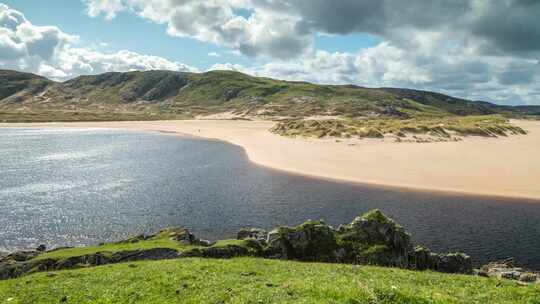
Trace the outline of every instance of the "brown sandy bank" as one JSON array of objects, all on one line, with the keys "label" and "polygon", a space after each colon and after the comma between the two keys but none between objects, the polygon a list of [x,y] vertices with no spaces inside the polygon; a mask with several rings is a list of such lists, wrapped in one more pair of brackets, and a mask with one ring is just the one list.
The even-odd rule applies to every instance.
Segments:
[{"label": "brown sandy bank", "polygon": [[0,127],[80,127],[118,128],[132,130],[174,132],[209,138],[219,139],[244,147],[251,161],[261,165],[290,172],[348,181],[419,189],[457,192],[475,194],[540,199],[540,121],[514,121],[514,123],[529,131],[529,135],[495,139],[487,138],[468,138],[460,142],[429,143],[425,144],[407,143],[397,143],[379,140],[348,140],[344,141],[289,138],[281,137],[267,131],[274,123],[261,121],[188,120],[183,121],[105,122],[49,123],[27,124],[0,124]]}]

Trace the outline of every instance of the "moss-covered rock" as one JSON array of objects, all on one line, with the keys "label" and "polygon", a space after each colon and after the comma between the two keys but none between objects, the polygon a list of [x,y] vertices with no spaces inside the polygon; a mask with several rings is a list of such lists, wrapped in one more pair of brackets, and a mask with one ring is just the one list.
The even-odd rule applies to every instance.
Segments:
[{"label": "moss-covered rock", "polygon": [[472,273],[472,262],[470,257],[462,253],[456,253],[440,254],[434,253],[425,247],[417,246],[409,256],[409,268],[417,270],[433,270],[441,272],[454,273]]},{"label": "moss-covered rock", "polygon": [[335,262],[339,260],[338,246],[335,235],[335,231],[329,226],[321,221],[309,221],[295,227],[280,227],[270,232],[268,236],[268,252],[271,256],[284,259],[291,259],[307,261]]},{"label": "moss-covered rock", "polygon": [[62,249],[43,252],[33,251],[15,253],[0,258],[0,279],[14,278],[27,273],[111,264],[130,261],[168,259],[187,257],[228,258],[244,256],[252,256],[304,261],[368,264],[423,270],[428,269],[443,272],[472,273],[471,257],[461,253],[447,254],[437,254],[424,247],[414,247],[409,234],[399,225],[378,210],[374,210],[354,219],[350,224],[341,226],[336,230],[322,221],[309,221],[294,227],[278,227],[270,232],[264,237],[264,231],[259,229],[246,229],[239,231],[238,240],[217,241],[213,243],[196,238],[189,230],[181,228],[171,228],[165,229],[154,235],[139,235],[120,242],[105,244],[85,250],[81,248]]},{"label": "moss-covered rock", "polygon": [[239,240],[254,239],[252,240],[265,241],[266,239],[267,233],[264,229],[254,228],[244,228],[237,232],[237,239]]},{"label": "moss-covered rock", "polygon": [[413,250],[409,234],[399,225],[378,210],[373,210],[359,217],[355,218],[351,224],[342,226],[338,229],[338,235],[339,245],[344,248],[347,253],[347,259],[352,262],[390,266],[408,267],[408,253]]},{"label": "moss-covered rock", "polygon": [[161,234],[168,235],[171,239],[185,245],[206,246],[210,246],[215,243],[205,240],[199,239],[192,233],[188,229],[180,228],[168,228],[159,232]]}]

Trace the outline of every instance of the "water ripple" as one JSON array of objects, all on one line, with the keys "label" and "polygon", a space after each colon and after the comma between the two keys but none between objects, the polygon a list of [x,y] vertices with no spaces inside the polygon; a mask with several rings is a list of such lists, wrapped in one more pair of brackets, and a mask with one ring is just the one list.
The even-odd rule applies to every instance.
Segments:
[{"label": "water ripple", "polygon": [[414,240],[440,251],[464,251],[475,257],[478,263],[512,256],[529,266],[540,268],[540,204],[516,200],[428,193],[332,182],[283,173],[251,164],[241,148],[220,142],[102,129],[0,129],[0,251],[31,248],[43,243],[49,246],[83,245],[120,239],[132,234],[150,232],[169,226],[191,227],[198,236],[211,239],[233,237],[238,229],[245,226],[270,228],[276,225],[293,225],[308,219],[324,219],[333,226],[349,222],[357,215],[376,207],[394,218],[413,234]]}]

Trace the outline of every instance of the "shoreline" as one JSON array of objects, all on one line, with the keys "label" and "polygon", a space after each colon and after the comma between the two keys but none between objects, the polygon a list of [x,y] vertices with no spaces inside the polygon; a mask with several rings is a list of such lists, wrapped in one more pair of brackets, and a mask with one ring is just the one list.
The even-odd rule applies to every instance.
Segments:
[{"label": "shoreline", "polygon": [[179,121],[86,122],[52,123],[0,123],[0,127],[47,128],[106,128],[136,131],[149,131],[172,135],[184,135],[223,141],[242,147],[251,162],[267,168],[309,177],[313,177],[332,181],[427,192],[442,192],[450,194],[526,200],[533,202],[540,200],[540,149],[540,121],[513,121],[517,125],[529,131],[529,135],[517,135],[495,139],[470,137],[460,142],[422,143],[394,143],[387,140],[355,139],[348,140],[288,138],[273,134],[268,131],[275,122],[262,121],[193,120]]}]

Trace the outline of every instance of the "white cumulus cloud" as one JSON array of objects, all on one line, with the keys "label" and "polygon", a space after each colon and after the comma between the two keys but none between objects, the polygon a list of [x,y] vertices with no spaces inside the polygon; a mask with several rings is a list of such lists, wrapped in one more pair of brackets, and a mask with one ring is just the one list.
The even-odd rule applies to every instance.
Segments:
[{"label": "white cumulus cloud", "polygon": [[77,46],[79,37],[65,33],[55,26],[36,26],[26,19],[22,13],[0,3],[0,67],[7,69],[15,69],[35,73],[55,79],[62,80],[85,74],[95,74],[112,71],[150,70],[161,69],[183,71],[197,71],[197,69],[178,62],[171,61],[161,57],[145,55],[125,50],[112,53],[104,53],[88,48]]},{"label": "white cumulus cloud", "polygon": [[[267,76],[296,80],[305,80],[326,83],[350,83],[367,86],[396,86],[439,91],[457,96],[503,103],[519,103],[540,104],[540,71],[539,67],[540,49],[540,1],[518,0],[456,0],[452,1],[396,0],[230,0],[85,0],[91,15],[104,15],[108,18],[111,12],[125,11],[156,23],[166,25],[168,35],[188,37],[226,47],[238,54],[261,58],[266,64],[250,66],[221,63],[213,68],[227,68]],[[315,49],[315,36],[320,35],[346,35],[355,33],[363,33],[379,37],[383,42],[376,46],[356,52],[328,52]]]}]

